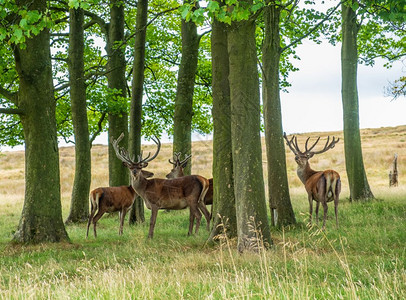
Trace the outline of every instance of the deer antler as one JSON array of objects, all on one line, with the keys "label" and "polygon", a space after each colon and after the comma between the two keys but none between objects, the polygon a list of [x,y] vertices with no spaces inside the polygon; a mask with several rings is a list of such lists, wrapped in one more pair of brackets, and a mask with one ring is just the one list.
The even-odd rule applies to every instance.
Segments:
[{"label": "deer antler", "polygon": [[152,139],[157,145],[157,149],[154,155],[150,158],[151,153],[150,153],[146,156],[148,157],[142,158],[142,150],[138,158],[138,162],[136,163],[147,163],[151,161],[156,158],[160,150],[161,144],[159,138],[155,137],[156,138],[152,137]]},{"label": "deer antler", "polygon": [[132,165],[136,164],[135,163],[130,157],[128,151],[123,147],[119,147],[118,144],[123,138],[124,137],[124,133],[121,133],[121,135],[115,141],[113,137],[111,137],[111,142],[116,154],[117,158],[118,158],[123,162]]},{"label": "deer antler", "polygon": [[[328,136],[326,143],[323,149],[318,151],[313,151],[309,153],[316,154],[320,154],[325,152],[330,149],[334,148],[335,144],[341,139],[337,138],[337,140],[333,135],[333,139],[329,144],[330,136]],[[319,137],[315,144],[317,144],[317,143],[320,138],[321,137]],[[314,146],[314,145],[308,150],[310,151]]]},{"label": "deer antler", "polygon": [[173,156],[175,162],[171,161],[171,159],[168,159],[169,163],[174,164],[172,165],[176,165],[175,166],[180,164],[179,162],[179,158],[181,154],[181,152],[177,152],[179,153],[174,153]]},{"label": "deer antler", "polygon": [[330,149],[334,148],[335,144],[341,139],[337,138],[337,140],[333,135],[333,139],[330,143],[330,136],[327,137],[327,140],[325,145],[324,148],[318,151],[311,151],[317,144],[319,141],[321,137],[319,136],[315,142],[309,148],[308,145],[310,138],[310,137],[307,138],[305,144],[305,150],[303,153],[300,149],[298,145],[297,138],[296,136],[292,136],[290,140],[288,139],[286,133],[284,133],[284,137],[286,141],[287,144],[294,154],[296,155],[300,154],[301,155],[310,155],[312,156],[316,154],[320,154],[325,152]]},{"label": "deer antler", "polygon": [[294,154],[297,155],[302,152],[300,150],[298,147],[297,142],[297,138],[294,136],[292,136],[291,140],[288,139],[286,133],[284,132],[283,136],[286,141],[286,143]]}]

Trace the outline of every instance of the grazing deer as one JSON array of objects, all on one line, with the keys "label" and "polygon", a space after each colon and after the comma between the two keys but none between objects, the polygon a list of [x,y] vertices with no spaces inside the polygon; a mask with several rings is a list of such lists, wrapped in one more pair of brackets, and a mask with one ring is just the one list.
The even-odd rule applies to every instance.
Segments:
[{"label": "grazing deer", "polygon": [[161,145],[159,139],[153,141],[157,144],[157,151],[152,157],[150,152],[147,157],[142,158],[142,152],[138,157],[137,161],[130,157],[126,149],[117,145],[125,134],[121,134],[117,140],[112,139],[111,142],[115,151],[116,155],[131,172],[131,178],[132,186],[139,196],[143,198],[147,208],[151,210],[150,226],[149,231],[148,238],[152,238],[153,236],[157,215],[159,209],[179,210],[189,207],[190,212],[188,236],[193,233],[194,218],[196,218],[196,226],[195,233],[197,233],[200,225],[201,217],[200,209],[208,219],[209,214],[203,202],[204,198],[209,186],[208,180],[202,176],[196,175],[186,176],[174,179],[147,179],[143,174],[142,169],[147,167],[149,162],[156,158],[160,150]]},{"label": "grazing deer", "polygon": [[323,225],[323,230],[325,226],[328,208],[327,203],[334,200],[334,205],[336,221],[336,225],[338,228],[338,208],[339,196],[341,189],[341,183],[340,176],[335,170],[316,171],[312,169],[309,164],[309,159],[313,157],[314,155],[323,153],[330,149],[332,149],[339,140],[334,137],[330,143],[330,138],[329,136],[323,149],[319,151],[312,151],[321,138],[319,136],[315,143],[308,149],[308,144],[310,137],[305,141],[305,151],[303,152],[298,148],[297,137],[293,136],[290,141],[284,132],[284,137],[288,146],[295,155],[295,160],[297,164],[297,175],[305,186],[307,192],[310,209],[309,210],[309,223],[311,224],[312,220],[313,206],[313,200],[316,200],[316,221],[318,224],[318,212],[320,203],[322,204],[324,212]]},{"label": "grazing deer", "polygon": [[[96,228],[96,224],[101,217],[107,212],[108,213],[119,211],[120,226],[119,229],[119,235],[123,235],[123,227],[125,216],[128,211],[131,207],[133,203],[136,196],[136,192],[134,190],[131,185],[129,186],[107,187],[100,187],[95,189],[91,191],[90,196],[91,210],[87,226],[86,238],[88,237],[89,229],[91,223],[93,222],[94,236],[97,237]],[[143,169],[143,175],[147,178],[152,177],[154,174]]]},{"label": "grazing deer", "polygon": [[[180,160],[181,153],[180,152],[178,153],[174,153],[174,161],[168,160],[172,165],[174,165],[173,169],[166,176],[167,179],[183,177],[184,175],[183,170],[186,166],[188,161],[191,157],[191,155],[185,155],[185,159],[181,161]],[[204,204],[207,205],[212,205],[213,203],[213,177],[207,180],[209,180],[209,188],[204,199]],[[210,218],[209,220],[206,220],[208,225],[207,225],[209,228],[209,223],[212,217],[212,211],[213,207],[211,207]]]},{"label": "grazing deer", "polygon": [[396,153],[394,156],[394,159],[392,163],[392,169],[389,174],[389,187],[394,186],[398,186],[398,176],[397,163],[397,159],[398,155]]}]

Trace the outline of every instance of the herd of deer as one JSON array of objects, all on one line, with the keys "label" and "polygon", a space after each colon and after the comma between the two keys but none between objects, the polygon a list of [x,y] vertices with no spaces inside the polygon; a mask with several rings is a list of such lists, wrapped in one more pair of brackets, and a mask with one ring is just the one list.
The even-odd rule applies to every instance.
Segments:
[{"label": "herd of deer", "polygon": [[[207,179],[199,175],[184,176],[183,171],[192,155],[186,155],[182,161],[179,153],[175,153],[173,161],[169,160],[173,167],[170,173],[166,174],[167,179],[151,178],[154,174],[148,171],[144,170],[152,160],[156,158],[160,150],[161,145],[159,139],[153,139],[158,147],[154,155],[148,154],[144,159],[142,151],[135,162],[134,156],[131,157],[126,149],[118,145],[124,136],[122,133],[117,140],[111,140],[116,155],[131,172],[131,186],[126,186],[97,188],[90,193],[91,210],[87,226],[86,238],[88,236],[90,224],[93,223],[94,236],[96,237],[96,223],[104,214],[118,211],[120,216],[119,236],[123,233],[123,227],[125,215],[131,207],[137,194],[143,199],[147,208],[151,210],[150,226],[148,237],[152,239],[157,216],[158,209],[179,210],[189,208],[190,212],[188,236],[193,233],[194,220],[196,219],[195,234],[199,229],[202,213],[207,221],[207,229],[209,230],[212,213],[208,212],[206,205],[213,205],[213,179]],[[331,142],[328,136],[324,149],[317,151],[312,151],[320,139],[320,137],[308,148],[309,137],[305,143],[305,151],[300,151],[295,135],[289,140],[284,132],[284,137],[288,146],[295,155],[295,160],[297,164],[297,174],[304,185],[308,195],[309,207],[309,223],[312,223],[313,201],[316,201],[316,218],[318,222],[318,213],[320,202],[324,209],[323,230],[325,226],[328,207],[327,202],[334,201],[336,224],[338,228],[338,219],[337,210],[341,185],[340,176],[335,170],[316,171],[310,168],[309,159],[316,154],[321,154],[334,147],[339,140],[334,137]]]}]

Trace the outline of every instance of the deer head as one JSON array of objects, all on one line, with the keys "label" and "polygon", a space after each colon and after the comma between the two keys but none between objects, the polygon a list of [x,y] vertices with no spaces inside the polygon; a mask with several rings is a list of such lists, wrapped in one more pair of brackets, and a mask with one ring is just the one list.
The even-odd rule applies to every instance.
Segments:
[{"label": "deer head", "polygon": [[161,144],[158,138],[152,138],[157,145],[157,149],[154,155],[151,158],[151,153],[148,154],[147,157],[143,158],[143,153],[141,150],[140,156],[139,154],[136,162],[132,156],[131,158],[128,152],[124,147],[119,147],[119,143],[124,136],[123,132],[117,139],[118,140],[111,139],[111,142],[115,151],[116,155],[131,172],[131,176],[134,181],[138,181],[140,177],[145,178],[152,177],[153,173],[147,171],[142,169],[147,167],[149,162],[156,158],[160,150]]},{"label": "deer head", "polygon": [[183,159],[181,162],[180,158],[181,154],[180,152],[178,153],[174,153],[174,161],[171,161],[171,159],[167,160],[173,165],[174,165],[173,170],[172,168],[171,172],[166,175],[166,178],[175,178],[182,177],[184,176],[183,171],[183,170],[187,165],[188,161],[191,157],[191,155],[185,155],[184,161]]},{"label": "deer head", "polygon": [[320,154],[332,149],[339,140],[339,138],[336,139],[334,136],[330,143],[330,136],[328,136],[327,140],[322,150],[316,151],[312,151],[319,141],[320,137],[319,136],[312,146],[308,147],[308,142],[309,144],[310,137],[308,137],[305,143],[305,150],[301,151],[298,145],[297,138],[296,136],[291,136],[293,137],[289,140],[287,137],[286,133],[284,133],[284,138],[286,141],[286,143],[295,155],[295,160],[298,165],[298,167],[303,168],[308,164],[308,160],[316,154]]}]

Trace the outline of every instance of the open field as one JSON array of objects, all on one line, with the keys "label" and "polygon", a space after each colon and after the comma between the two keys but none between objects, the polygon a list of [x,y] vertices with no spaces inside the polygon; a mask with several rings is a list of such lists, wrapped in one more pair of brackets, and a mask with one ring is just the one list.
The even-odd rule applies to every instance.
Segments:
[{"label": "open field", "polygon": [[[370,185],[377,200],[365,203],[349,203],[342,139],[334,149],[310,160],[314,169],[333,168],[342,175],[342,191],[339,212],[340,228],[336,230],[331,203],[325,232],[306,227],[308,204],[304,188],[297,177],[293,154],[287,151],[287,165],[292,202],[298,222],[297,226],[281,229],[272,229],[273,246],[271,250],[257,254],[247,253],[242,255],[237,253],[234,240],[223,240],[217,245],[205,245],[207,234],[203,225],[198,235],[187,238],[188,211],[159,212],[153,240],[147,240],[148,224],[132,227],[125,224],[123,237],[118,236],[119,219],[104,216],[98,223],[98,238],[85,239],[85,224],[66,227],[72,243],[46,244],[26,246],[10,244],[13,232],[17,228],[24,200],[24,152],[2,152],[0,156],[0,299],[221,299],[406,299],[406,178],[406,125],[391,128],[367,129],[361,131],[365,167]],[[74,147],[60,148],[62,205],[64,218],[68,216],[74,171]],[[107,146],[95,145],[92,150],[92,188],[108,185]],[[193,147],[193,173],[211,177],[212,142],[194,142]],[[162,178],[170,169],[171,144],[164,144],[160,153],[147,169]],[[394,153],[398,153],[399,187],[388,188],[388,174]],[[307,136],[334,135],[342,138],[342,132],[300,134],[299,141],[304,142]],[[154,151],[154,145],[144,146],[144,151]],[[148,209],[145,217],[149,219]]]}]

